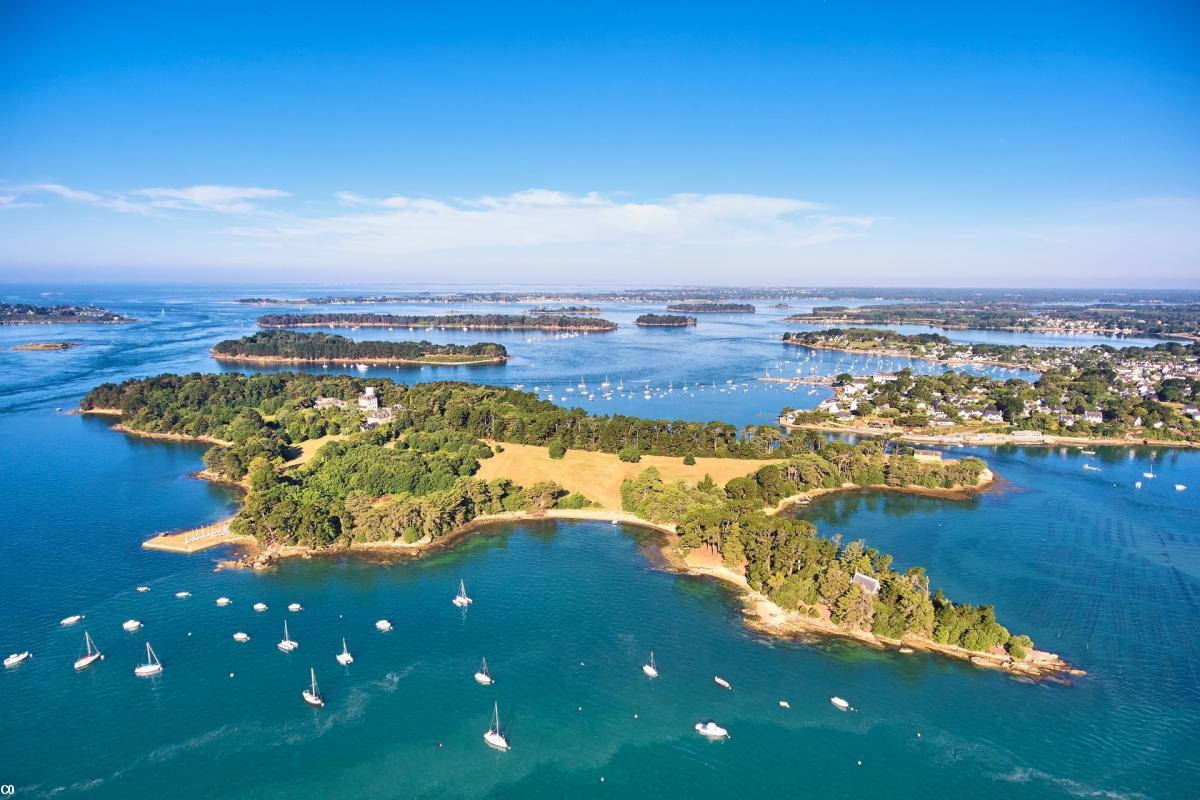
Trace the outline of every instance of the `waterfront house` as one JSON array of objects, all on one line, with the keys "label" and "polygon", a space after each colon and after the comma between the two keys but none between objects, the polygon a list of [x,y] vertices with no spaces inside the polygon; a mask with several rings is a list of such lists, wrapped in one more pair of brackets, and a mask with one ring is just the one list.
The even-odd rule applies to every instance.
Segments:
[{"label": "waterfront house", "polygon": [[851,583],[860,587],[866,594],[874,596],[877,595],[880,589],[880,583],[877,579],[855,571]]},{"label": "waterfront house", "polygon": [[981,417],[982,421],[986,423],[1000,423],[1004,422],[1002,413],[998,410],[994,409],[987,409],[982,412]]},{"label": "waterfront house", "polygon": [[1091,424],[1103,424],[1103,414],[1099,411],[1085,411],[1083,415],[1083,420]]},{"label": "waterfront house", "polygon": [[375,387],[367,386],[359,397],[357,402],[360,410],[367,411],[377,411],[379,408],[379,399],[375,391]]},{"label": "waterfront house", "polygon": [[1020,430],[1012,433],[1012,438],[1014,441],[1027,442],[1040,442],[1044,441],[1044,435],[1041,431],[1031,430]]}]

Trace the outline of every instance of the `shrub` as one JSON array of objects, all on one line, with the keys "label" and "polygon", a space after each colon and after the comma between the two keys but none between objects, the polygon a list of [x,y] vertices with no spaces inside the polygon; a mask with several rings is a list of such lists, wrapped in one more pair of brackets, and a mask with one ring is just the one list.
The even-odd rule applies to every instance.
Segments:
[{"label": "shrub", "polygon": [[421,530],[415,526],[410,525],[404,529],[401,538],[404,543],[409,544],[415,543],[421,539],[423,534]]},{"label": "shrub", "polygon": [[566,448],[561,440],[555,439],[549,443],[549,457],[552,459],[561,459],[565,456]]},{"label": "shrub", "polygon": [[641,459],[641,453],[636,449],[630,446],[622,449],[618,454],[621,461],[631,463],[638,463]]},{"label": "shrub", "polygon": [[695,465],[696,461],[695,457],[689,454],[683,458],[683,464],[688,466]]}]

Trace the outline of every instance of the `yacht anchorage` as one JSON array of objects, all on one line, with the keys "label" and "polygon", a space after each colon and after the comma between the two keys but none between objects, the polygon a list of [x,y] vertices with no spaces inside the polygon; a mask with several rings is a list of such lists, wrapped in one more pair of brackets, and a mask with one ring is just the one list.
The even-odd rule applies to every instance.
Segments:
[{"label": "yacht anchorage", "polygon": [[474,678],[476,682],[482,685],[492,685],[493,679],[490,675],[485,658],[484,658],[479,670],[475,673]]},{"label": "yacht anchorage", "polygon": [[160,674],[163,669],[156,655],[147,641],[146,649],[147,653],[147,663],[139,665],[135,668],[135,675],[139,677],[147,677]]},{"label": "yacht anchorage", "polygon": [[85,631],[85,644],[86,654],[75,661],[74,667],[77,672],[90,666],[98,660],[103,660],[104,656],[92,640],[89,633]]},{"label": "yacht anchorage", "polygon": [[291,640],[288,631],[286,620],[284,622],[284,638],[276,645],[282,652],[289,653],[298,648],[298,642]]}]

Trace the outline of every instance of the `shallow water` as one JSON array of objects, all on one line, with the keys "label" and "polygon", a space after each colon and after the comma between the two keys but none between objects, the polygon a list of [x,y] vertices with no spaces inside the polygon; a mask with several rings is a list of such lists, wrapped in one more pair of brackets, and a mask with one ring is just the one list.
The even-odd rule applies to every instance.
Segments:
[{"label": "shallow water", "polygon": [[[119,287],[81,295],[144,319],[132,327],[0,328],[0,345],[71,337],[87,344],[62,354],[1,351],[0,548],[0,651],[33,650],[31,662],[0,674],[0,784],[15,783],[18,796],[383,797],[675,796],[681,794],[865,796],[1189,797],[1200,774],[1194,732],[1200,720],[1197,629],[1200,565],[1196,525],[1200,459],[1194,452],[1159,451],[1153,465],[1160,477],[1134,489],[1153,451],[1102,447],[1094,458],[1069,451],[1012,448],[977,450],[1004,480],[1001,489],[966,502],[855,492],[796,509],[829,536],[838,532],[894,554],[898,565],[922,564],[955,600],[994,603],[1001,621],[1090,671],[1075,686],[1033,685],[936,657],[882,654],[852,644],[767,641],[744,628],[736,600],[718,584],[656,570],[639,549],[653,545],[647,534],[596,522],[503,525],[420,562],[387,565],[316,559],[264,574],[211,571],[219,552],[182,556],[142,551],[139,543],[155,531],[218,519],[237,503],[231,492],[190,478],[203,447],[120,436],[102,419],[55,415],[97,382],[160,372],[218,369],[205,350],[220,339],[243,334],[261,311],[220,302],[259,291]],[[567,339],[508,334],[513,361],[502,367],[406,370],[401,380],[441,377],[564,388],[579,381],[648,379],[667,396],[578,403],[593,410],[748,423],[771,419],[782,405],[812,405],[822,397],[750,380],[768,369],[843,370],[837,358],[811,361],[776,340],[785,326],[767,314],[705,318],[691,331],[640,330]],[[497,700],[514,750],[495,754],[480,740]],[[85,673],[71,670],[86,628],[108,657]],[[149,639],[166,668],[161,678],[140,681],[131,674]],[[314,665],[329,705],[314,712],[299,699]],[[714,717],[733,734],[728,742],[706,743],[691,725]],[[477,601],[465,615],[449,603],[461,577]],[[285,617],[301,649],[289,656],[275,649]],[[470,679],[484,655],[498,682],[484,689]],[[333,661],[344,634],[357,660],[346,670]],[[649,682],[639,667],[652,648],[663,678]],[[651,308],[617,307],[604,315],[623,323]],[[840,714],[827,700],[846,696],[859,711]],[[438,341],[475,341],[473,332],[446,332]],[[692,397],[679,388],[698,380],[711,388]],[[119,628],[131,616],[146,623],[136,635]],[[78,627],[60,628],[59,618],[86,613]],[[721,392],[725,379],[749,383],[751,389]],[[372,626],[384,616],[396,627],[384,636]],[[734,693],[714,686],[714,673],[732,681]],[[252,634],[249,644],[232,642],[236,629]]]}]

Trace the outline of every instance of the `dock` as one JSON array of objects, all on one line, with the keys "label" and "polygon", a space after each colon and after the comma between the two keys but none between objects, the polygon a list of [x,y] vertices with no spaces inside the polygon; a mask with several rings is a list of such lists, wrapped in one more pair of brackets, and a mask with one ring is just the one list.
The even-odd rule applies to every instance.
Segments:
[{"label": "dock", "polygon": [[192,553],[216,546],[240,541],[242,537],[231,532],[229,527],[232,517],[208,525],[187,530],[161,533],[144,542],[142,548],[179,553]]}]

